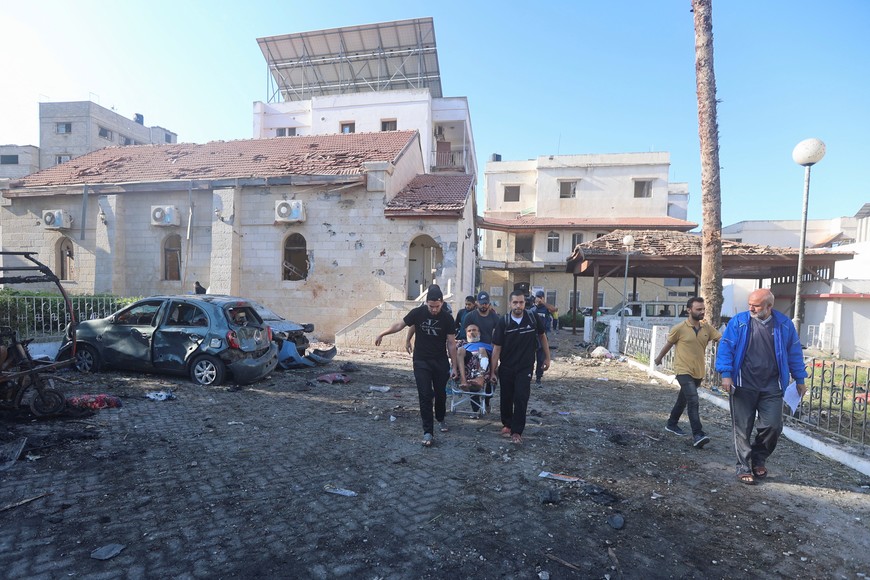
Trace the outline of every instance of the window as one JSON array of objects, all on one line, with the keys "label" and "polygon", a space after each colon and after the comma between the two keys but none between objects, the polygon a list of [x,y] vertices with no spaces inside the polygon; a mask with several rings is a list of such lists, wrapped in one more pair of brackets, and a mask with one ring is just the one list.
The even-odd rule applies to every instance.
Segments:
[{"label": "window", "polygon": [[113,132],[110,130],[104,127],[99,126],[99,130],[98,133],[100,137],[109,140],[113,140]]},{"label": "window", "polygon": [[576,294],[573,290],[569,292],[569,298],[568,307],[567,311],[570,312],[571,309],[574,308],[578,309],[578,314],[581,307],[580,302],[581,292],[577,290]]},{"label": "window", "polygon": [[582,233],[573,233],[572,236],[572,249],[578,245],[578,244],[582,244],[584,240],[584,234]]},{"label": "window", "polygon": [[547,304],[555,306],[557,298],[557,292],[554,290],[546,290],[545,293],[545,300]]},{"label": "window", "polygon": [[355,122],[344,122],[340,124],[340,132],[346,134],[355,133]]},{"label": "window", "polygon": [[652,190],[652,181],[648,180],[636,180],[634,183],[634,198],[650,198]]},{"label": "window", "polygon": [[497,239],[496,242],[496,248],[499,249],[502,247],[502,241],[501,239]]},{"label": "window", "polygon": [[505,185],[504,188],[504,202],[516,202],[520,201],[520,185]]},{"label": "window", "polygon": [[5,165],[17,165],[19,162],[19,156],[10,154],[11,155],[0,155],[0,164]]},{"label": "window", "polygon": [[283,251],[282,278],[284,280],[297,281],[307,279],[309,266],[306,241],[302,235],[297,233],[292,233],[285,239]]},{"label": "window", "polygon": [[72,132],[72,123],[56,123],[56,133],[61,134],[68,134]]},{"label": "window", "polygon": [[164,266],[163,279],[170,281],[179,281],[181,278],[180,274],[181,264],[181,239],[179,234],[171,234],[165,240],[163,246]]},{"label": "window", "polygon": [[394,120],[381,120],[381,131],[397,131],[397,120],[393,119]]},{"label": "window", "polygon": [[122,135],[119,135],[119,144],[123,146],[126,146],[133,145],[133,139],[130,138]]},{"label": "window", "polygon": [[70,238],[62,237],[58,244],[57,266],[56,270],[61,280],[73,280],[75,273],[75,259],[74,246]]},{"label": "window", "polygon": [[560,199],[572,199],[576,198],[576,191],[577,181],[559,181],[560,195]]},{"label": "window", "polygon": [[67,154],[65,155],[57,155],[55,160],[57,165],[70,161],[71,157],[72,156]]},{"label": "window", "polygon": [[172,137],[170,134],[166,133],[164,135],[164,142],[167,143],[172,143]]},{"label": "window", "polygon": [[674,286],[685,286],[694,287],[695,283],[695,278],[664,278],[664,285],[673,287]]},{"label": "window", "polygon": [[208,318],[204,311],[196,305],[179,302],[171,304],[169,319],[166,324],[170,326],[207,326],[208,322]]},{"label": "window", "polygon": [[551,231],[548,235],[547,240],[547,252],[559,252],[559,246],[560,236],[558,232]]},{"label": "window", "polygon": [[296,136],[296,127],[290,128],[280,128],[276,129],[276,136],[279,137]]}]

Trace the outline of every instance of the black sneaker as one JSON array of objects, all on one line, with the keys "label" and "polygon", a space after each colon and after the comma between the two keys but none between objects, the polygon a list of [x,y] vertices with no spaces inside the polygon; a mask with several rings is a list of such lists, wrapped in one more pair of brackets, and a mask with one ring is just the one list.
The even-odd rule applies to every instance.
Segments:
[{"label": "black sneaker", "polygon": [[694,440],[693,445],[695,448],[702,449],[706,444],[710,442],[710,438],[705,434],[702,434],[694,436]]},{"label": "black sneaker", "polygon": [[665,430],[679,436],[685,436],[686,432],[682,430],[679,426],[676,426],[666,425]]},{"label": "black sneaker", "polygon": [[537,386],[541,386],[541,378],[539,377],[537,377],[535,383]]}]

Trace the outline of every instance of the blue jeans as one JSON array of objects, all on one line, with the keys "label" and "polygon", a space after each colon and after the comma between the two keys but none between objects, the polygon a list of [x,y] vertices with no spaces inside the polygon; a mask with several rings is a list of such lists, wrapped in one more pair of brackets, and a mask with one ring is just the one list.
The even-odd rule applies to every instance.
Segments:
[{"label": "blue jeans", "polygon": [[434,419],[440,422],[444,421],[446,413],[446,384],[450,374],[450,367],[446,360],[415,360],[413,363],[414,375],[417,387],[420,407],[420,411],[424,433],[432,434],[434,426],[433,419],[433,400],[434,402]]},{"label": "blue jeans", "polygon": [[685,410],[688,416],[693,436],[704,435],[699,415],[699,399],[697,390],[703,379],[697,379],[687,374],[677,374],[676,378],[680,386],[680,391],[675,404],[669,416],[668,425],[672,427],[677,426],[679,420]]}]

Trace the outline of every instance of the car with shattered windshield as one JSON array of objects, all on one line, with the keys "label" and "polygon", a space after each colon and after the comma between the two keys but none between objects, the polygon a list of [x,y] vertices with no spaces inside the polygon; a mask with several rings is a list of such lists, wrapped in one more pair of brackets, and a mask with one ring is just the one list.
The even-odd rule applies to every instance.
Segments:
[{"label": "car with shattered windshield", "polygon": [[[247,384],[259,380],[274,370],[278,361],[278,346],[272,339],[272,329],[264,322],[251,302],[243,298],[219,295],[170,295],[145,298],[103,319],[83,321],[76,326],[76,342],[75,365],[81,372],[96,372],[105,368],[184,375],[200,385],[220,385],[229,374],[238,384]],[[72,343],[68,332],[58,354],[58,360],[70,357]]]}]

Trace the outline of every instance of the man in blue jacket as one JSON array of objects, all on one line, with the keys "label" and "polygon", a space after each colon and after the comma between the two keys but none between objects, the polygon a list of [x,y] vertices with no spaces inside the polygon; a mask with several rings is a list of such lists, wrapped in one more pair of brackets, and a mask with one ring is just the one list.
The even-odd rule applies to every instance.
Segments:
[{"label": "man in blue jacket", "polygon": [[[793,324],[783,313],[773,310],[774,296],[768,289],[758,289],[749,294],[749,310],[738,314],[730,320],[720,341],[715,365],[722,378],[722,390],[731,393],[730,406],[734,441],[737,458],[737,477],[739,482],[751,485],[767,476],[766,461],[775,448],[782,430],[783,394],[790,381],[789,375],[794,378],[801,398],[807,390],[804,381],[807,376],[800,341]],[[755,440],[750,442],[754,425],[757,429]]]}]

